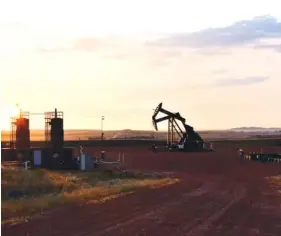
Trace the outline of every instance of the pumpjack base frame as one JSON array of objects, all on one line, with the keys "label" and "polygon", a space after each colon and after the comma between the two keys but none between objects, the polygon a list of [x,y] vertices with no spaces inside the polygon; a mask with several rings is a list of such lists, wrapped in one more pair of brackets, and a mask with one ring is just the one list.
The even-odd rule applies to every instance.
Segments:
[{"label": "pumpjack base frame", "polygon": [[152,146],[151,150],[155,152],[212,152],[215,150],[213,149],[207,149],[199,147],[197,149],[196,147],[192,148],[179,149],[179,148],[173,146],[169,146],[168,145],[164,146]]}]

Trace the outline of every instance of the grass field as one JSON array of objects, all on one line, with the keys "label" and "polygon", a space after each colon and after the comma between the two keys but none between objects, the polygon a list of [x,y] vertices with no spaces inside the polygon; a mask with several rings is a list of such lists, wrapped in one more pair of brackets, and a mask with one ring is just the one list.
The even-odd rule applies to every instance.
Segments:
[{"label": "grass field", "polygon": [[55,206],[72,202],[78,202],[89,203],[102,202],[126,194],[136,191],[136,189],[161,187],[178,182],[178,179],[167,178],[159,176],[145,176],[141,174],[131,173],[123,175],[106,172],[101,173],[97,172],[93,172],[87,173],[50,171],[42,169],[32,170],[26,170],[8,167],[9,168],[2,168],[1,174],[2,176],[2,203],[1,208],[4,219],[2,223],[14,223],[30,215]]}]

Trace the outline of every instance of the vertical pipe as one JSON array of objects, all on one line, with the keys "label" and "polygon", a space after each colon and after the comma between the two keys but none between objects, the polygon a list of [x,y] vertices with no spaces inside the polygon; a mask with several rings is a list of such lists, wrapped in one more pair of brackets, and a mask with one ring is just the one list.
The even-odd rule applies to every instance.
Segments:
[{"label": "vertical pipe", "polygon": [[172,118],[171,132],[171,144],[175,143],[174,142],[174,118]]},{"label": "vertical pipe", "polygon": [[167,140],[167,145],[169,145],[169,129],[170,125],[169,124],[170,124],[170,120],[168,120],[168,129]]}]

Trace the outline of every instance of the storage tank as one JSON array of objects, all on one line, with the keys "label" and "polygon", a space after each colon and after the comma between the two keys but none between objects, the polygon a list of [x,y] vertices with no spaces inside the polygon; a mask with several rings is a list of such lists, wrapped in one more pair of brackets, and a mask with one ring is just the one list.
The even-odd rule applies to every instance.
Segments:
[{"label": "storage tank", "polygon": [[16,121],[16,148],[19,149],[26,149],[30,148],[30,136],[29,119],[27,118],[18,118]]},{"label": "storage tank", "polygon": [[63,123],[63,119],[61,118],[54,118],[50,120],[51,130],[51,143],[53,148],[56,149],[60,150],[64,145],[64,134]]}]

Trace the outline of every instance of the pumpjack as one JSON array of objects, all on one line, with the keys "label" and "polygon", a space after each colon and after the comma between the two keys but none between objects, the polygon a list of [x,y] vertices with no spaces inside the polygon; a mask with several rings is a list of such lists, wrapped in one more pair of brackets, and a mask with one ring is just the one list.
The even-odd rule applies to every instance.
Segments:
[{"label": "pumpjack", "polygon": [[[164,121],[168,120],[168,129],[167,142],[167,146],[170,151],[213,151],[213,145],[204,141],[197,132],[194,131],[193,127],[186,124],[186,119],[181,116],[179,112],[174,113],[169,111],[162,108],[162,102],[156,108],[152,117],[152,122],[154,127],[157,132],[158,128],[157,124]],[[155,117],[160,113],[167,115],[160,118]],[[177,135],[180,140],[175,141]],[[181,127],[178,122],[181,122]]]}]

